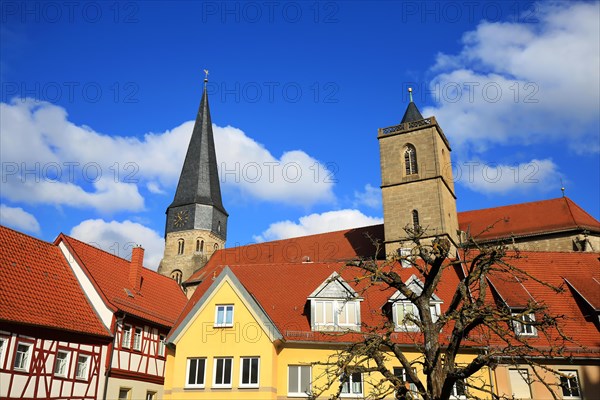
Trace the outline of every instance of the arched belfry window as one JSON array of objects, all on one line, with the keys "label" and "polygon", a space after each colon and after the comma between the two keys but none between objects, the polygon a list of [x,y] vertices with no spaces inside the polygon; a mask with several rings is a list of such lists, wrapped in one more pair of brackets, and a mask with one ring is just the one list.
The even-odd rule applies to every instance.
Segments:
[{"label": "arched belfry window", "polygon": [[184,246],[185,244],[184,239],[179,239],[178,242],[178,255],[180,255],[184,253]]},{"label": "arched belfry window", "polygon": [[202,253],[204,250],[204,241],[198,238],[196,241],[196,252],[198,253]]},{"label": "arched belfry window", "polygon": [[175,280],[178,284],[181,284],[182,280],[182,271],[178,269],[171,271],[171,278]]},{"label": "arched belfry window", "polygon": [[405,147],[404,155],[405,167],[406,171],[406,175],[417,174],[418,172],[417,161],[417,157],[416,150],[414,146],[410,144]]},{"label": "arched belfry window", "polygon": [[419,214],[417,210],[415,209],[416,210],[412,210],[412,220],[414,229],[417,229],[420,225],[419,218]]}]

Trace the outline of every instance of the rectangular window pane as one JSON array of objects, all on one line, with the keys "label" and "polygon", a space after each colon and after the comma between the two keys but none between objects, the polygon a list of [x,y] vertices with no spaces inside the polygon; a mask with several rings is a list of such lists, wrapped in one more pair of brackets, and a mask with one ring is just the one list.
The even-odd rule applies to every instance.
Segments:
[{"label": "rectangular window pane", "polygon": [[217,324],[221,325],[222,324],[224,323],[224,308],[222,307],[218,307],[217,312]]},{"label": "rectangular window pane", "polygon": [[55,363],[54,374],[61,376],[66,376],[67,372],[68,363],[68,359],[69,353],[67,352],[62,351],[58,351],[56,356]]},{"label": "rectangular window pane", "polygon": [[232,360],[230,359],[225,359],[224,361],[225,363],[224,376],[223,380],[224,384],[231,384],[231,370]]},{"label": "rectangular window pane", "polygon": [[288,393],[293,394],[306,394],[311,392],[311,366],[288,366]]},{"label": "rectangular window pane", "polygon": [[331,324],[333,324],[334,319],[333,318],[333,302],[325,302],[324,305],[325,312],[324,313],[324,319],[325,317],[324,323]]},{"label": "rectangular window pane", "polygon": [[574,397],[576,398],[580,397],[580,393],[578,377],[576,370],[561,370],[560,373],[564,375],[560,377],[562,393],[564,397]]},{"label": "rectangular window pane", "polygon": [[192,385],[196,384],[197,370],[197,360],[191,359],[193,360],[189,360],[189,369],[188,384]]},{"label": "rectangular window pane", "polygon": [[298,366],[289,366],[288,373],[288,392],[291,393],[298,393],[302,391],[299,388],[299,379],[300,367]]},{"label": "rectangular window pane", "polygon": [[230,325],[232,324],[233,310],[233,306],[227,306],[226,313],[226,324]]},{"label": "rectangular window pane", "polygon": [[17,369],[27,369],[28,365],[29,357],[29,353],[31,346],[23,344],[18,344],[17,348],[14,367]]},{"label": "rectangular window pane", "polygon": [[121,345],[125,348],[129,348],[130,347],[131,339],[131,333],[132,327],[128,325],[124,325],[123,328]]},{"label": "rectangular window pane", "polygon": [[530,389],[528,381],[528,371],[524,369],[509,369],[509,375],[513,397],[521,399],[531,399],[531,394]]}]

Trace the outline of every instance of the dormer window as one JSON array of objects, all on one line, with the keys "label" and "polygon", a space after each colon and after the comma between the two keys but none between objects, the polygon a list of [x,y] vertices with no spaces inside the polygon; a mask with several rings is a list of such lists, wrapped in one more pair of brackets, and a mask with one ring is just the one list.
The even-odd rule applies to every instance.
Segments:
[{"label": "dormer window", "polygon": [[522,311],[520,312],[513,310],[511,314],[514,319],[513,322],[513,328],[516,335],[525,336],[537,336],[537,330],[533,324],[535,321],[535,317],[533,313],[526,313]]},{"label": "dormer window", "polygon": [[335,272],[311,294],[308,299],[311,303],[311,322],[312,330],[317,331],[342,331],[347,330],[360,331],[360,299],[354,290]]},{"label": "dormer window", "polygon": [[[409,300],[398,291],[387,301],[392,304],[392,318],[395,325],[395,330],[399,331],[416,332],[420,330],[418,324],[420,320],[418,307]],[[429,303],[429,312],[434,323],[439,318],[440,312],[441,299],[433,293]],[[409,289],[418,295],[423,291],[423,283],[413,274],[405,283]]]}]

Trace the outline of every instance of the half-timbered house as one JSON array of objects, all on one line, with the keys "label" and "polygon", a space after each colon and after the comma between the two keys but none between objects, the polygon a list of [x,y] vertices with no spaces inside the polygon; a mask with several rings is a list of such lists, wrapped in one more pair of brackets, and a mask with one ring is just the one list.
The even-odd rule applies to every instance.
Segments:
[{"label": "half-timbered house", "polygon": [[65,259],[56,246],[4,227],[0,226],[0,399],[58,399],[91,400],[99,398],[103,385],[103,375],[106,358],[106,345],[112,341],[112,334],[101,321],[83,292]]},{"label": "half-timbered house", "polygon": [[141,399],[152,400],[162,398],[165,367],[165,354],[164,339],[186,303],[186,297],[177,283],[173,280],[143,267],[144,248],[134,247],[132,251],[131,262],[65,235],[61,234],[54,243],[61,251],[93,306],[105,325],[109,327],[114,339],[107,347],[107,357],[104,390],[101,399]]}]

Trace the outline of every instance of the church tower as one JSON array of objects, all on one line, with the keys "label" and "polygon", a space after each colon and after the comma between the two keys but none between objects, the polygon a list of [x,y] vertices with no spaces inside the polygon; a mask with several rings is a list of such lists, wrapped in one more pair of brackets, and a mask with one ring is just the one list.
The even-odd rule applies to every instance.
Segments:
[{"label": "church tower", "polygon": [[180,283],[186,280],[197,270],[203,267],[214,251],[224,247],[226,239],[228,214],[222,203],[215,147],[206,86],[208,79],[206,78],[199,109],[173,201],[166,210],[165,241],[164,256],[158,269],[159,273],[171,277]]},{"label": "church tower", "polygon": [[410,102],[399,125],[378,129],[382,183],[381,187],[383,200],[385,246],[386,254],[392,254],[405,247],[412,247],[405,239],[407,235],[403,228],[418,225],[425,229],[425,238],[443,234],[456,245],[458,226],[455,195],[450,155],[451,149],[448,141],[434,117],[424,118],[413,101],[411,88],[409,90]]}]

